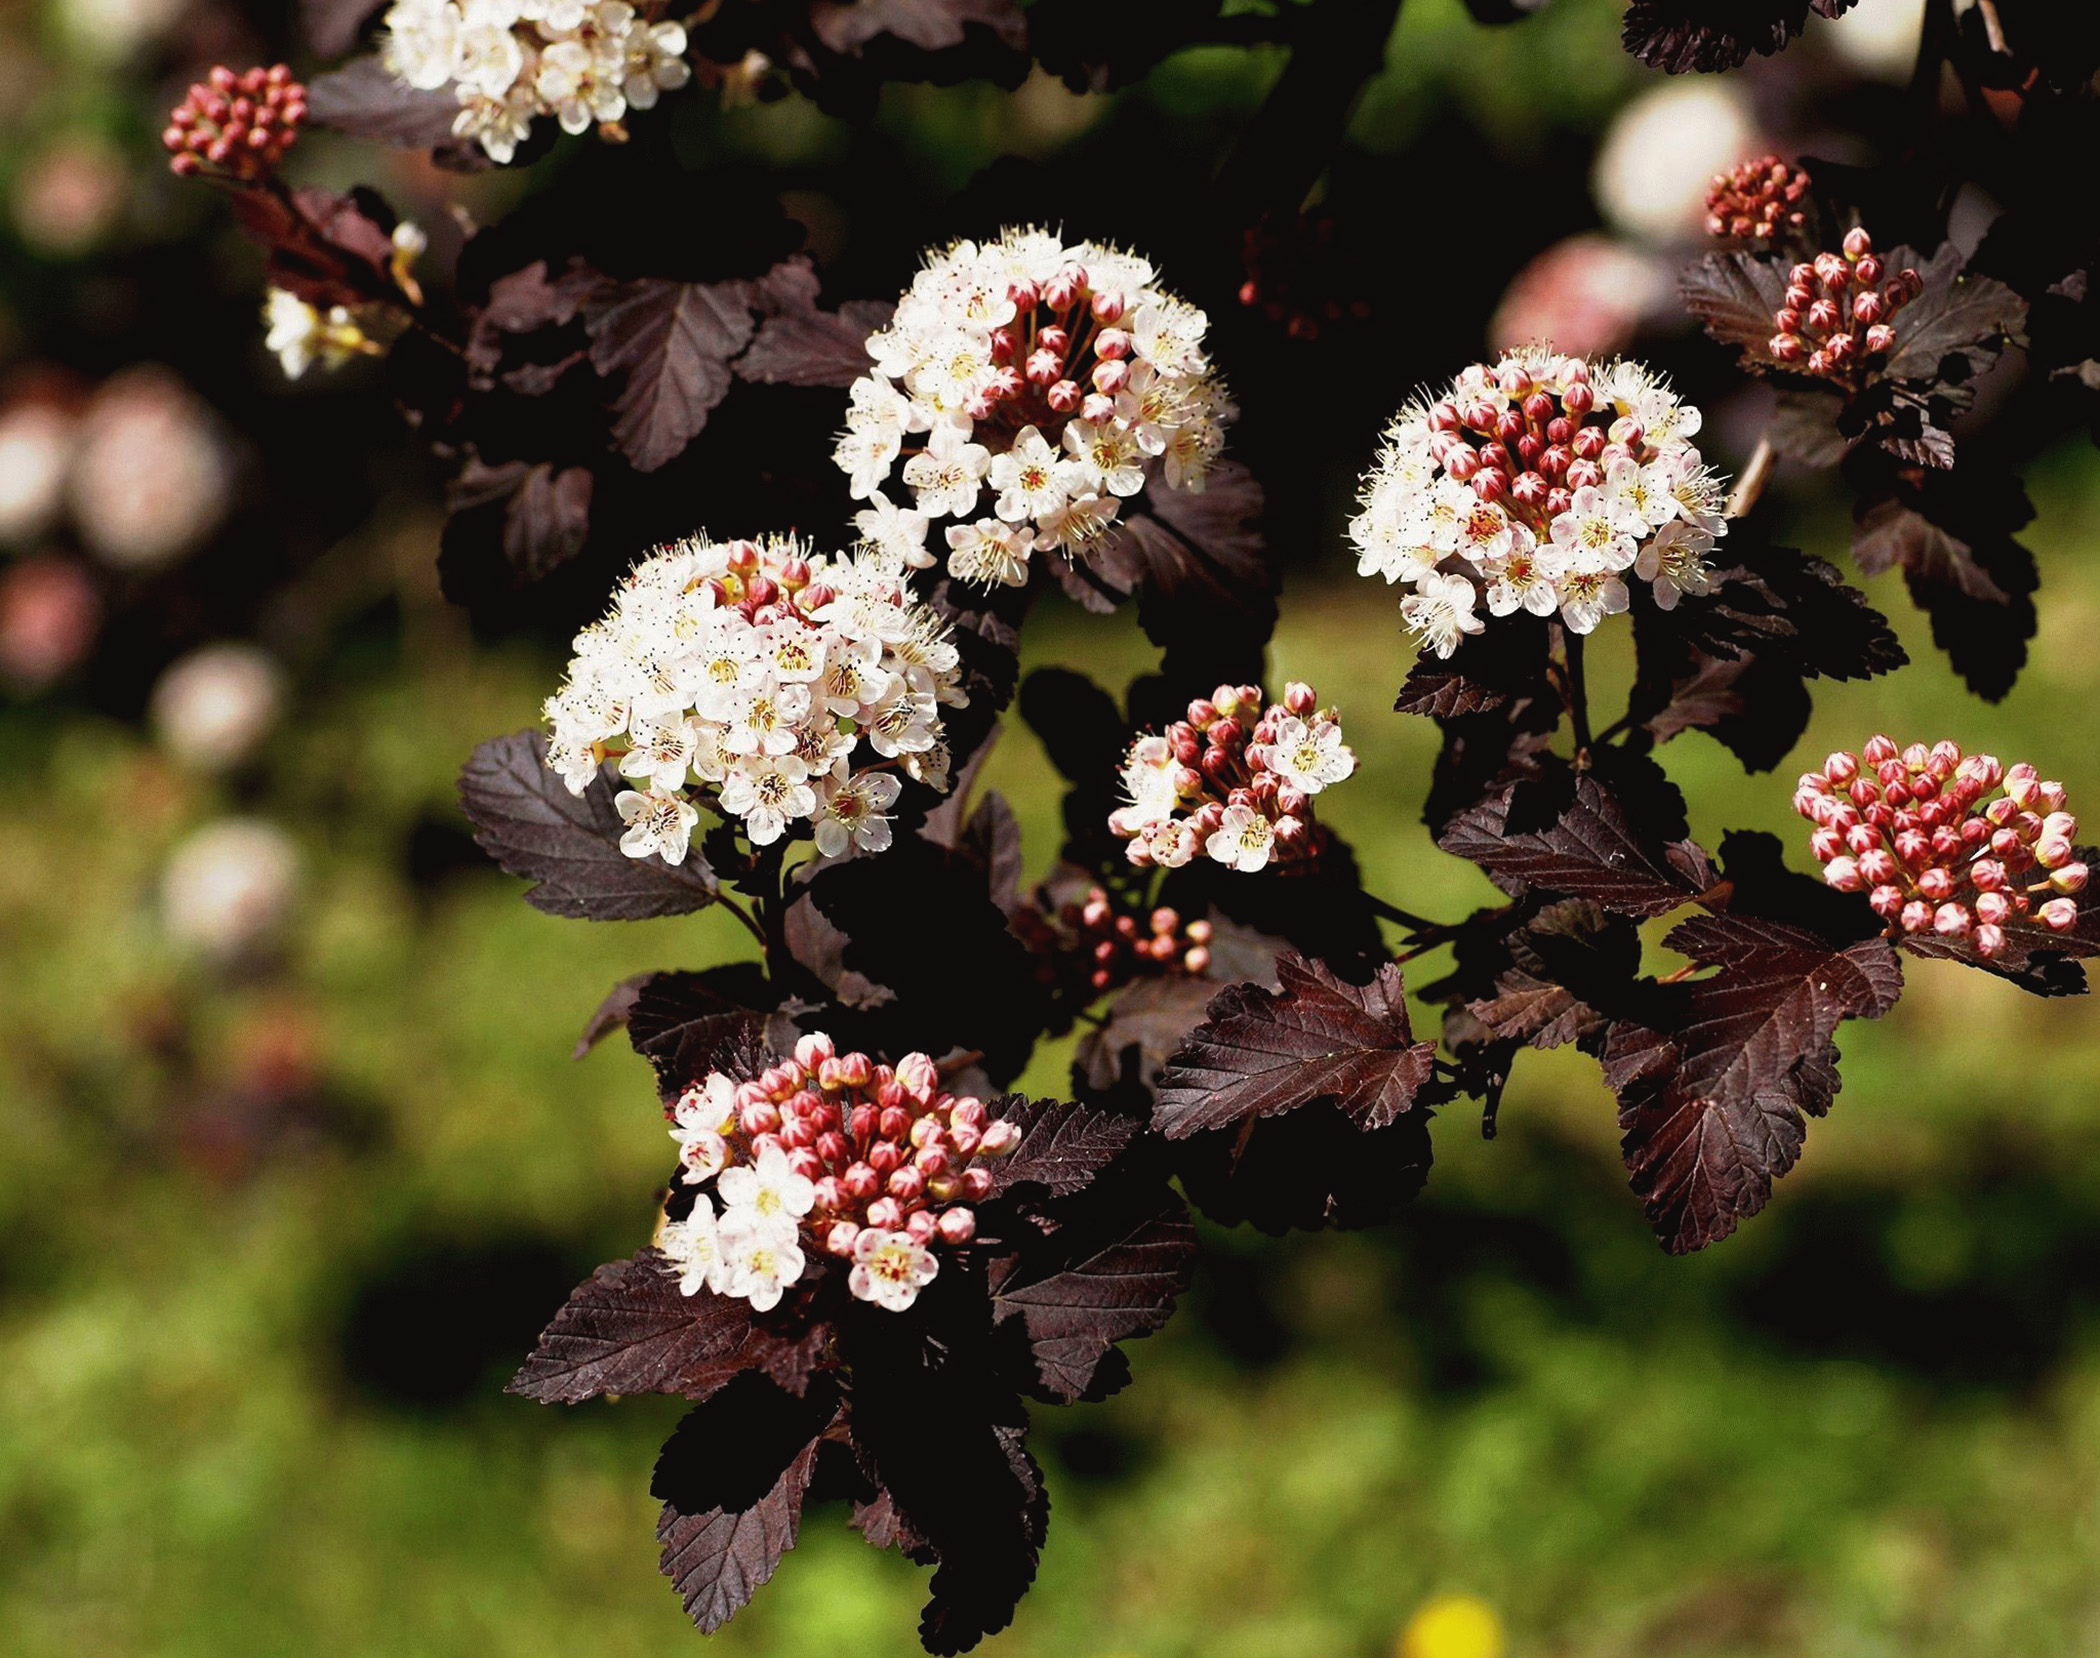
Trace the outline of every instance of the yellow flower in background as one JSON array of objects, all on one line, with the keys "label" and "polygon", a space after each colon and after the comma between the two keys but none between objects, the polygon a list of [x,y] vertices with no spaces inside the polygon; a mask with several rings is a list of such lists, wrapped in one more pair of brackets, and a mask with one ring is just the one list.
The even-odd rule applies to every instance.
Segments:
[{"label": "yellow flower in background", "polygon": [[1397,1658],[1504,1658],[1506,1633],[1495,1609],[1479,1598],[1461,1593],[1435,1597],[1419,1607],[1402,1631],[1396,1647]]}]

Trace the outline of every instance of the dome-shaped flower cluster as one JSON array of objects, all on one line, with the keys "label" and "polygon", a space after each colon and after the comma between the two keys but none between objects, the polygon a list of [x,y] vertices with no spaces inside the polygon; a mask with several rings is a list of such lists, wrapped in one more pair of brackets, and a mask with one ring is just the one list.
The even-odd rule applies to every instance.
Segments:
[{"label": "dome-shaped flower cluster", "polygon": [[1784,229],[1798,229],[1805,223],[1806,213],[1798,204],[1806,197],[1811,181],[1806,171],[1788,165],[1777,156],[1768,154],[1714,176],[1706,197],[1706,229],[1711,236],[1733,242],[1769,242]]},{"label": "dome-shaped flower cluster", "polygon": [[912,597],[897,563],[871,551],[837,557],[813,554],[791,537],[758,542],[691,539],[659,551],[629,573],[608,616],[577,634],[568,680],[544,710],[551,730],[546,762],[580,796],[610,757],[633,786],[617,795],[626,854],[682,862],[699,815],[697,802],[739,822],[754,846],[770,845],[805,820],[821,854],[883,850],[892,840],[887,813],[900,793],[899,773],[945,791],[949,766],[940,707],[964,705],[958,654],[938,616]]},{"label": "dome-shaped flower cluster", "polygon": [[896,1312],[904,1310],[940,1269],[936,1246],[966,1244],[976,1234],[974,1208],[993,1188],[991,1163],[1019,1140],[1014,1124],[992,1119],[983,1100],[946,1093],[934,1062],[924,1054],[908,1054],[893,1069],[857,1052],[840,1055],[828,1035],[811,1034],[798,1041],[794,1056],[744,1080],[713,1071],[669,1106],[686,1184],[704,1187],[685,1218],[665,1221],[658,1241],[689,1296],[705,1287],[767,1311],[804,1275],[811,1252],[850,1260],[850,1294]]},{"label": "dome-shaped flower cluster", "polygon": [[1213,924],[1204,918],[1187,921],[1172,907],[1158,906],[1142,916],[1120,908],[1106,888],[1095,886],[1060,904],[1044,896],[1019,908],[1010,920],[1013,928],[1039,959],[1039,978],[1054,985],[1082,975],[1087,989],[1098,994],[1140,978],[1202,975],[1210,967]]},{"label": "dome-shaped flower cluster", "polygon": [[[948,569],[959,579],[986,586],[1026,582],[1033,552],[1057,549],[1075,558],[1155,476],[1170,488],[1197,490],[1220,449],[1229,406],[1202,346],[1206,314],[1154,286],[1152,266],[1129,253],[1029,229],[931,254],[889,323],[867,341],[874,372],[856,381],[835,459],[867,507],[855,520],[866,538],[925,568],[936,561],[924,548],[928,527],[943,519]],[[913,496],[907,509],[884,494],[894,472]]]},{"label": "dome-shaped flower cluster", "polygon": [[1861,357],[1889,352],[1897,340],[1892,318],[1921,295],[1924,287],[1917,270],[1907,267],[1887,275],[1866,231],[1856,226],[1844,237],[1842,254],[1822,252],[1810,263],[1797,264],[1790,269],[1784,302],[1774,317],[1776,332],[1768,344],[1773,357],[1810,375],[1845,382],[1852,380]]},{"label": "dome-shaped flower cluster", "polygon": [[1843,751],[1828,756],[1821,771],[1803,774],[1793,799],[1796,810],[1817,825],[1811,844],[1831,888],[1867,892],[1874,910],[1905,931],[1971,937],[1978,954],[1990,958],[2005,947],[2004,924],[2030,918],[2057,932],[2075,926],[2079,909],[2071,896],[2085,887],[2089,872],[2073,848],[2078,822],[2066,810],[2063,784],[2040,779],[2032,765],[2002,766],[1993,755],[1965,756],[1952,741],[1898,748],[1891,738],[1877,734],[1857,756]]},{"label": "dome-shaped flower cluster", "polygon": [[1411,585],[1402,616],[1427,649],[1448,658],[1465,635],[1483,631],[1474,607],[1484,598],[1489,615],[1558,615],[1568,630],[1582,635],[1630,604],[1626,573],[1647,582],[1662,609],[1710,586],[1704,557],[1724,529],[1721,484],[1689,440],[1700,428],[1701,415],[1644,366],[1626,360],[1595,367],[1583,359],[1527,348],[1463,371],[1440,398],[1404,409],[1392,426],[1350,529],[1362,574]]},{"label": "dome-shaped flower cluster", "polygon": [[1163,735],[1140,736],[1124,761],[1121,780],[1129,802],[1108,817],[1110,831],[1128,841],[1127,856],[1137,866],[1181,867],[1200,854],[1236,870],[1303,867],[1319,853],[1322,833],[1313,816],[1312,796],[1353,774],[1356,755],[1343,741],[1337,711],[1320,708],[1313,687],[1295,682],[1286,688],[1283,703],[1266,705],[1259,686],[1219,686],[1211,698],[1190,702],[1186,716]]},{"label": "dome-shaped flower cluster", "polygon": [[180,176],[196,173],[206,162],[237,178],[253,179],[278,164],[295,143],[306,114],[306,88],[294,78],[287,64],[252,68],[240,74],[223,65],[212,68],[205,82],[192,84],[183,102],[172,109],[161,140],[171,156],[170,169]]},{"label": "dome-shaped flower cluster", "polygon": [[453,128],[457,136],[477,142],[495,162],[509,162],[539,116],[554,116],[566,132],[578,134],[595,124],[615,130],[629,109],[653,108],[661,91],[683,87],[691,77],[685,28],[676,21],[654,22],[626,0],[396,0],[386,14],[383,62],[406,85],[428,91],[453,87],[461,107]]}]

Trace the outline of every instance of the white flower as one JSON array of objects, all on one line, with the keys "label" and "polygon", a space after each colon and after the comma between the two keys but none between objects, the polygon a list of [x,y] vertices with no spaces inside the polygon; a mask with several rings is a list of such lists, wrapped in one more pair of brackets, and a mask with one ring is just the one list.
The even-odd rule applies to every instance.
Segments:
[{"label": "white flower", "polygon": [[1477,596],[1472,582],[1463,576],[1432,574],[1423,578],[1414,594],[1402,601],[1402,619],[1439,658],[1449,658],[1454,652],[1463,635],[1483,632],[1484,624],[1472,613]]},{"label": "white flower", "polygon": [[1039,518],[1063,504],[1067,492],[1057,475],[1058,459],[1037,428],[1031,424],[1016,434],[1011,450],[992,459],[988,482],[998,494],[994,510],[1000,518],[1012,523]]},{"label": "white flower", "polygon": [[962,516],[975,508],[981,483],[990,467],[990,454],[985,446],[970,441],[966,432],[956,426],[943,426],[929,432],[926,448],[906,461],[903,471],[904,482],[915,490],[917,511],[930,516]]},{"label": "white flower", "polygon": [[1125,811],[1131,823],[1140,824],[1166,817],[1179,809],[1180,799],[1176,778],[1180,768],[1166,737],[1148,734],[1137,739],[1126,758],[1122,772],[1122,783],[1129,805]]},{"label": "white flower", "polygon": [[1566,627],[1578,634],[1590,633],[1606,615],[1620,613],[1628,608],[1629,594],[1614,565],[1597,555],[1575,554],[1562,570],[1558,582],[1561,598],[1561,617]]},{"label": "white flower", "polygon": [[1553,519],[1550,529],[1551,542],[1567,556],[1578,557],[1618,571],[1631,565],[1638,551],[1634,538],[1622,530],[1620,513],[1602,490],[1593,486],[1576,490],[1570,508]]},{"label": "white flower", "polygon": [[1062,443],[1070,458],[1057,464],[1065,492],[1075,495],[1100,491],[1126,498],[1139,492],[1144,486],[1143,455],[1132,432],[1123,422],[1077,420],[1066,426]]},{"label": "white flower", "polygon": [[1356,762],[1353,751],[1343,743],[1339,722],[1322,719],[1309,724],[1301,718],[1289,717],[1279,722],[1274,740],[1262,748],[1266,767],[1306,794],[1315,794],[1328,785],[1345,781],[1354,771]]},{"label": "white flower", "polygon": [[1678,503],[1673,492],[1676,481],[1675,469],[1665,460],[1644,465],[1630,456],[1612,463],[1605,476],[1604,499],[1621,531],[1639,537],[1677,517]]},{"label": "white flower", "polygon": [[1539,549],[1529,529],[1524,529],[1509,553],[1491,567],[1485,597],[1491,616],[1507,616],[1521,609],[1538,616],[1551,615],[1560,603],[1555,579],[1562,560],[1554,548]]},{"label": "white flower", "polygon": [[630,857],[643,858],[656,853],[666,864],[681,865],[687,854],[691,833],[698,820],[698,810],[680,795],[629,790],[619,792],[614,799],[617,810],[629,827],[620,839],[620,849]]},{"label": "white flower", "polygon": [[938,720],[934,695],[894,685],[889,695],[874,709],[865,734],[870,745],[876,753],[886,758],[931,748],[935,742]]},{"label": "white flower", "polygon": [[784,1234],[742,1226],[738,1212],[729,1210],[722,1217],[719,1234],[725,1259],[726,1279],[724,1293],[747,1300],[755,1312],[768,1311],[779,1303],[787,1286],[797,1281],[805,1270],[805,1257],[792,1230]]},{"label": "white flower", "polygon": [[819,854],[835,858],[844,852],[850,842],[865,851],[878,852],[889,848],[893,838],[888,812],[902,790],[899,780],[886,772],[864,771],[843,780],[825,780],[814,816],[814,837]]},{"label": "white flower", "polygon": [[801,1218],[809,1213],[816,1199],[813,1182],[794,1171],[785,1152],[775,1143],[767,1143],[753,1163],[727,1168],[720,1175],[716,1188],[724,1204],[723,1227],[786,1238],[794,1238]]},{"label": "white flower", "polygon": [[721,786],[720,801],[725,812],[743,819],[745,832],[755,847],[771,844],[783,835],[789,822],[807,817],[816,809],[816,794],[806,781],[808,770],[803,761],[791,754],[742,756],[732,764]]},{"label": "white flower", "polygon": [[1274,843],[1275,824],[1263,814],[1246,806],[1235,805],[1226,807],[1219,829],[1206,840],[1205,851],[1211,859],[1243,872],[1256,872],[1268,865]]},{"label": "white flower", "polygon": [[1082,554],[1090,542],[1102,533],[1118,514],[1120,503],[1112,496],[1085,495],[1053,510],[1040,519],[1036,545],[1046,550],[1061,548],[1074,555]]},{"label": "white flower", "polygon": [[1711,590],[1713,584],[1703,558],[1713,545],[1713,536],[1691,524],[1680,521],[1665,525],[1641,551],[1633,568],[1638,578],[1651,582],[1654,601],[1660,609],[1673,610],[1683,593],[1702,594]]},{"label": "white flower", "polygon": [[944,532],[950,551],[947,568],[959,580],[982,586],[1025,585],[1034,538],[1025,531],[992,517],[971,523],[950,525]]},{"label": "white flower", "polygon": [[299,379],[316,360],[329,370],[338,369],[357,355],[378,351],[348,308],[334,305],[325,313],[288,291],[273,287],[268,290],[265,306],[266,348],[277,355],[286,378]]},{"label": "white flower", "polygon": [[683,787],[690,772],[695,751],[694,733],[689,721],[680,719],[663,722],[639,720],[632,731],[632,746],[617,767],[623,776],[645,782],[654,793],[671,794]]},{"label": "white flower", "polygon": [[690,1298],[704,1288],[720,1293],[728,1292],[732,1274],[715,1212],[707,1197],[700,1196],[685,1219],[664,1224],[658,1244],[668,1261],[679,1270],[681,1294]]},{"label": "white flower", "polygon": [[870,489],[871,505],[855,515],[853,522],[866,544],[896,559],[907,568],[929,568],[936,562],[924,549],[930,519],[923,513],[900,508],[883,496]]},{"label": "white flower", "polygon": [[911,1307],[921,1289],[938,1275],[939,1263],[932,1251],[903,1232],[867,1227],[855,1239],[849,1288],[853,1296],[897,1313]]},{"label": "white flower", "polygon": [[436,91],[454,79],[459,63],[461,31],[465,22],[457,5],[450,0],[397,0],[385,16],[386,32],[381,51],[384,66],[412,89]]}]

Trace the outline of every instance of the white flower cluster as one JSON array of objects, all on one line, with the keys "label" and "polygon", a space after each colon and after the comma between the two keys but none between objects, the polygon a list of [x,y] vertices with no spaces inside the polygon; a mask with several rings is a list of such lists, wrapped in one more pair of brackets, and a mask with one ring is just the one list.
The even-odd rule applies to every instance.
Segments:
[{"label": "white flower cluster", "polygon": [[[946,519],[947,567],[956,578],[980,585],[1021,585],[1028,579],[1031,553],[1056,549],[1075,558],[1157,474],[1168,488],[1198,490],[1223,443],[1222,425],[1233,413],[1202,346],[1206,314],[1154,286],[1152,265],[1128,253],[1031,229],[931,254],[888,325],[867,341],[874,371],[856,382],[835,459],[867,506],[854,520],[864,538],[922,569],[936,562],[924,546],[931,522]],[[884,493],[894,472],[913,496],[906,508]]]},{"label": "white flower cluster", "polygon": [[1362,510],[1350,525],[1361,573],[1411,585],[1402,615],[1427,648],[1448,658],[1464,636],[1484,629],[1474,607],[1484,599],[1489,615],[1558,615],[1569,631],[1586,635],[1607,615],[1628,609],[1627,571],[1646,582],[1661,609],[1711,586],[1705,556],[1725,529],[1722,483],[1689,440],[1700,429],[1700,414],[1640,363],[1621,361],[1594,368],[1583,359],[1528,348],[1464,370],[1440,399],[1403,409],[1365,486]]},{"label": "white flower cluster", "polygon": [[683,862],[701,803],[740,823],[753,845],[770,845],[806,819],[820,854],[884,850],[892,841],[888,813],[902,789],[897,772],[945,791],[949,764],[940,707],[963,707],[958,654],[938,616],[911,597],[899,564],[873,550],[835,558],[809,554],[793,537],[719,544],[696,537],[657,552],[629,573],[608,616],[577,634],[568,680],[544,710],[551,731],[546,762],[580,796],[611,757],[634,786],[615,797],[628,828],[619,845],[631,857]]},{"label": "white flower cluster", "polygon": [[383,62],[406,85],[430,92],[452,86],[462,108],[453,125],[456,136],[477,141],[495,162],[509,162],[537,116],[554,116],[570,134],[620,122],[628,110],[653,108],[661,91],[682,87],[690,79],[685,28],[677,22],[651,22],[625,0],[396,0],[387,13]]}]

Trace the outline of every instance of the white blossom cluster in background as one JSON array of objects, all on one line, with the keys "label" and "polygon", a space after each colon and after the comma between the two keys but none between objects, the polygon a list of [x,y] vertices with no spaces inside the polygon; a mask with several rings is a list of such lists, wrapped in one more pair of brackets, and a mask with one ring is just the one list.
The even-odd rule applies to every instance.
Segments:
[{"label": "white blossom cluster in background", "polygon": [[682,863],[702,805],[739,822],[753,845],[768,845],[805,823],[821,854],[884,850],[892,841],[888,813],[901,791],[900,774],[945,791],[949,765],[941,708],[963,706],[958,653],[939,617],[912,597],[899,562],[871,549],[835,558],[811,553],[791,536],[759,542],[688,539],[653,554],[627,576],[607,617],[578,633],[567,682],[544,709],[550,729],[546,763],[580,796],[611,757],[631,785],[615,797],[627,829],[619,844],[629,856]]},{"label": "white blossom cluster in background", "polygon": [[661,91],[683,87],[691,77],[685,29],[678,22],[653,22],[624,0],[396,0],[386,14],[383,62],[405,84],[428,92],[453,87],[462,108],[453,125],[456,136],[478,142],[494,161],[508,163],[538,117],[553,116],[570,134],[620,122],[628,110],[653,108]]},{"label": "white blossom cluster in background", "polygon": [[1722,483],[1690,441],[1701,426],[1698,408],[1680,401],[1661,377],[1630,360],[1603,364],[1531,347],[1464,370],[1440,398],[1404,409],[1391,428],[1350,527],[1361,574],[1411,586],[1402,614],[1427,649],[1448,658],[1465,635],[1482,631],[1481,604],[1490,616],[1556,614],[1571,633],[1584,634],[1631,603],[1627,575],[1648,584],[1658,607],[1673,608],[1682,594],[1708,591],[1707,554],[1725,530]]},{"label": "white blossom cluster in background", "polygon": [[[265,347],[277,356],[286,379],[297,380],[316,362],[331,373],[361,355],[381,355],[402,327],[398,316],[384,305],[333,306],[324,311],[292,292],[274,286],[267,288],[264,307]],[[415,261],[428,249],[427,235],[411,221],[401,221],[392,232],[391,273],[406,298],[420,302],[420,291],[411,272]]]},{"label": "white blossom cluster in background", "polygon": [[[923,569],[937,562],[926,546],[929,527],[941,520],[949,572],[981,586],[1025,584],[1033,552],[1057,550],[1074,559],[1155,476],[1171,489],[1199,490],[1221,447],[1231,408],[1202,346],[1206,314],[1156,287],[1152,266],[1135,255],[1030,228],[932,253],[890,322],[867,341],[874,371],[855,382],[835,459],[867,506],[854,520],[864,539]],[[909,494],[908,505],[890,496],[893,481]]]}]

